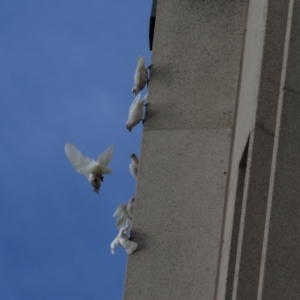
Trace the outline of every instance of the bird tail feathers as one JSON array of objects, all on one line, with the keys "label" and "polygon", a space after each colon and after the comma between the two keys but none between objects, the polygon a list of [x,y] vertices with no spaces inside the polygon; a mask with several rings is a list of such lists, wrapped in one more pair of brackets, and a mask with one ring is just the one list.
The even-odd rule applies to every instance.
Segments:
[{"label": "bird tail feathers", "polygon": [[138,56],[138,68],[140,69],[145,68],[145,58],[140,56]]},{"label": "bird tail feathers", "polygon": [[102,174],[112,174],[112,170],[106,166],[103,166],[102,164],[101,168],[102,170]]},{"label": "bird tail feathers", "polygon": [[100,174],[112,174],[112,170],[106,166],[104,165],[98,166],[100,165],[98,165],[94,166],[94,167],[90,169],[90,173],[94,175],[95,176],[99,175]]}]

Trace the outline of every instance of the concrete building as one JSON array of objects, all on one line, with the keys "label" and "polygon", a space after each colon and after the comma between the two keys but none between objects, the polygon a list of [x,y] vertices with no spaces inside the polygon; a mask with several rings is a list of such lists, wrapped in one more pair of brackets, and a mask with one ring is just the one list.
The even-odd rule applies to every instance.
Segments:
[{"label": "concrete building", "polygon": [[139,251],[129,257],[124,294],[124,300],[224,300],[250,300],[300,299],[300,74],[300,0],[163,0],[157,2],[153,48],[153,65],[148,99],[151,104],[148,108],[143,136],[137,185],[132,235],[140,245]]}]

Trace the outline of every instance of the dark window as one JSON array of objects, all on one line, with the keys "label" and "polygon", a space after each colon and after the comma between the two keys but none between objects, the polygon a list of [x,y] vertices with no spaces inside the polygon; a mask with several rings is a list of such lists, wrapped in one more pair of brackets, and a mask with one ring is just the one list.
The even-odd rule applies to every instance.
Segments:
[{"label": "dark window", "polygon": [[150,51],[152,51],[153,42],[155,26],[156,14],[157,0],[153,0],[152,2],[152,6],[150,19],[149,28],[149,43]]}]

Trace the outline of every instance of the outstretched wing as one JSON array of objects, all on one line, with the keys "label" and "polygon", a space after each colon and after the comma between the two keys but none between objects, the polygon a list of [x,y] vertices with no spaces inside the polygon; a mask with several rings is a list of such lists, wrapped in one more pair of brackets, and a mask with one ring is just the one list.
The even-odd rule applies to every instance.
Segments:
[{"label": "outstretched wing", "polygon": [[65,152],[69,160],[75,169],[76,171],[85,176],[88,176],[90,172],[89,173],[90,169],[98,165],[96,161],[87,157],[83,156],[82,154],[72,143],[68,142],[65,146]]},{"label": "outstretched wing", "polygon": [[102,154],[98,156],[97,161],[98,161],[100,165],[105,166],[107,166],[111,160],[111,159],[113,155],[113,145],[112,145],[107,149],[102,153]]}]

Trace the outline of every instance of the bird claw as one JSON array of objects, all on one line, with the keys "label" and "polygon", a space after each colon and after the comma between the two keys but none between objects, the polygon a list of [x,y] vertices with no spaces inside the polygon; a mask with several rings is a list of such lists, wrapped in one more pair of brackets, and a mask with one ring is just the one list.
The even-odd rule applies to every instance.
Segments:
[{"label": "bird claw", "polygon": [[147,70],[151,70],[151,69],[153,66],[153,64],[152,64],[148,66],[147,69]]}]

